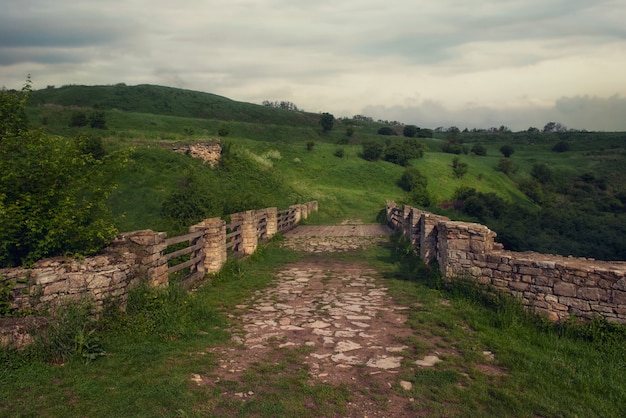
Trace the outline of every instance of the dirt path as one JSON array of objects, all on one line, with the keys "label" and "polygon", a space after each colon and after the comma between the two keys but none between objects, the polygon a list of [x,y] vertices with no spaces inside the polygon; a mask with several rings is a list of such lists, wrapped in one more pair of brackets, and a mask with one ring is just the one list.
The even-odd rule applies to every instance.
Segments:
[{"label": "dirt path", "polygon": [[[286,234],[285,245],[302,252],[315,254],[301,262],[285,266],[277,275],[275,286],[258,292],[245,304],[239,305],[231,317],[238,325],[233,331],[233,346],[212,349],[219,359],[219,366],[213,375],[206,379],[198,377],[199,381],[210,384],[240,380],[253,363],[277,361],[288,349],[299,350],[301,367],[306,369],[311,383],[326,383],[335,386],[345,385],[350,389],[351,397],[345,417],[392,417],[415,416],[408,406],[413,400],[401,392],[411,383],[401,381],[398,374],[405,361],[422,361],[422,368],[434,364],[439,358],[413,359],[404,342],[413,332],[406,324],[405,307],[396,306],[382,286],[376,271],[358,262],[343,262],[318,254],[359,250],[387,239],[391,231],[376,225],[348,225],[331,227],[300,227]],[[254,391],[238,392],[222,392],[223,397],[245,400],[256,395]]]}]

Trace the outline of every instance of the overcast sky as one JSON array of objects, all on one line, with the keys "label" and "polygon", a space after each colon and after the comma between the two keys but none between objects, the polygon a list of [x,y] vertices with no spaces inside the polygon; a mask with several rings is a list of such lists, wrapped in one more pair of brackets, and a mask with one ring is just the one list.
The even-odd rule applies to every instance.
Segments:
[{"label": "overcast sky", "polygon": [[338,117],[358,114],[428,127],[449,126],[486,128],[505,125],[516,131],[557,121],[571,128],[609,131],[626,130],[626,1],[620,0],[171,0],[0,0],[0,86],[19,88],[30,73],[36,88],[74,84],[157,84],[208,92],[247,102],[287,100],[310,112],[327,111]]}]

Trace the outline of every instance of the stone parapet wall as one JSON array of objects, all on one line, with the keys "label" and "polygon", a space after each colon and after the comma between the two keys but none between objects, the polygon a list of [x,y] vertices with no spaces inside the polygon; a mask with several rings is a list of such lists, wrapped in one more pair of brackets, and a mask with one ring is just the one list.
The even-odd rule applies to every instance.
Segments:
[{"label": "stone parapet wall", "polygon": [[[168,263],[165,253],[167,233],[141,230],[121,234],[102,254],[80,260],[60,257],[38,261],[32,267],[0,268],[0,281],[3,288],[10,288],[10,301],[13,309],[24,312],[52,310],[64,301],[89,300],[98,310],[109,298],[124,307],[130,287],[140,280],[146,280],[153,288],[168,286]],[[196,269],[201,275],[218,272],[227,261],[226,234],[226,222],[219,218],[211,218],[190,227],[190,232],[202,231],[202,247],[196,251],[204,255],[204,260]],[[231,215],[231,219],[241,219],[243,243],[238,250],[245,255],[252,254],[260,243],[257,234],[258,223],[262,218],[266,224],[265,238],[269,239],[278,232],[276,207],[253,211],[248,211]],[[294,205],[290,210],[299,214],[299,219],[305,218],[318,208],[317,202]]]},{"label": "stone parapet wall", "polygon": [[193,144],[180,144],[172,145],[171,149],[175,152],[191,156],[193,158],[198,158],[213,167],[217,166],[220,160],[222,148],[221,142],[217,139],[210,142],[204,142]]},{"label": "stone parapet wall", "polygon": [[[469,277],[478,282],[488,284],[501,291],[510,293],[519,298],[525,306],[555,321],[567,319],[571,316],[586,318],[603,317],[610,321],[626,324],[626,261],[606,262],[583,258],[566,257],[528,252],[505,251],[502,245],[495,241],[496,233],[481,224],[451,221],[447,218],[409,207],[398,208],[393,201],[387,201],[387,218],[392,226],[401,231],[409,239],[425,262],[437,262],[443,276],[450,280],[462,276]],[[407,222],[412,228],[406,228]]]}]

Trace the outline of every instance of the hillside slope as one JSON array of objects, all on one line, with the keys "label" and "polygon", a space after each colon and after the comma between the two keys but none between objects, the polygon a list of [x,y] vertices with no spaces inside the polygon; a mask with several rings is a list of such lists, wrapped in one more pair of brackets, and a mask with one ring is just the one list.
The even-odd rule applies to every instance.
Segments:
[{"label": "hillside slope", "polygon": [[291,111],[237,101],[213,94],[168,87],[152,85],[128,86],[124,84],[105,86],[94,86],[72,85],[33,91],[29,102],[31,106],[50,104],[65,106],[87,107],[107,110],[116,109],[124,111],[196,118],[216,119],[230,121],[317,126],[320,117],[316,114],[296,111]]}]

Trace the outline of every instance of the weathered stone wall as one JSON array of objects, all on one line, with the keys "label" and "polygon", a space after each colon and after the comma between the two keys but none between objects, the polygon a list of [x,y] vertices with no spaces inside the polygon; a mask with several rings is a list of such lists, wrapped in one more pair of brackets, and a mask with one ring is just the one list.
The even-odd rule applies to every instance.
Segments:
[{"label": "weathered stone wall", "polygon": [[387,204],[387,218],[392,226],[401,231],[414,245],[425,262],[437,261],[442,275],[451,280],[459,276],[467,276],[478,282],[490,284],[498,290],[511,293],[520,298],[525,306],[547,316],[551,320],[563,320],[572,315],[584,318],[603,317],[610,321],[626,324],[626,261],[606,262],[583,258],[566,257],[528,252],[505,251],[500,243],[495,242],[496,234],[481,224],[451,221],[447,218],[409,207],[399,208],[390,200]]},{"label": "weathered stone wall", "polygon": [[177,144],[170,147],[175,152],[191,156],[193,158],[198,158],[209,164],[211,167],[215,167],[219,163],[222,147],[220,140],[214,140],[211,142],[205,142],[193,144]]},{"label": "weathered stone wall", "polygon": [[[168,262],[164,254],[166,247],[166,233],[142,230],[122,234],[100,255],[79,260],[60,257],[51,259],[41,260],[30,267],[8,268],[0,269],[0,278],[3,287],[7,286],[11,288],[11,302],[14,309],[24,312],[33,312],[51,309],[63,302],[86,299],[95,304],[96,308],[101,308],[107,299],[112,299],[124,306],[131,286],[139,280],[146,280],[154,287],[163,287],[168,285]],[[197,271],[202,274],[218,272],[227,260],[226,239],[226,224],[221,218],[212,218],[190,227],[190,232],[203,231],[203,246],[199,251],[204,254],[204,261]],[[270,238],[277,233],[277,208],[267,208],[255,211],[248,211],[231,215],[231,219],[241,219],[244,225],[242,236],[244,240],[239,250],[244,254],[252,254],[260,243],[257,234],[258,223],[262,218],[266,223],[266,239]],[[310,202],[292,206],[289,210],[299,214],[300,218],[306,218],[312,211],[317,210],[317,202]]]}]

